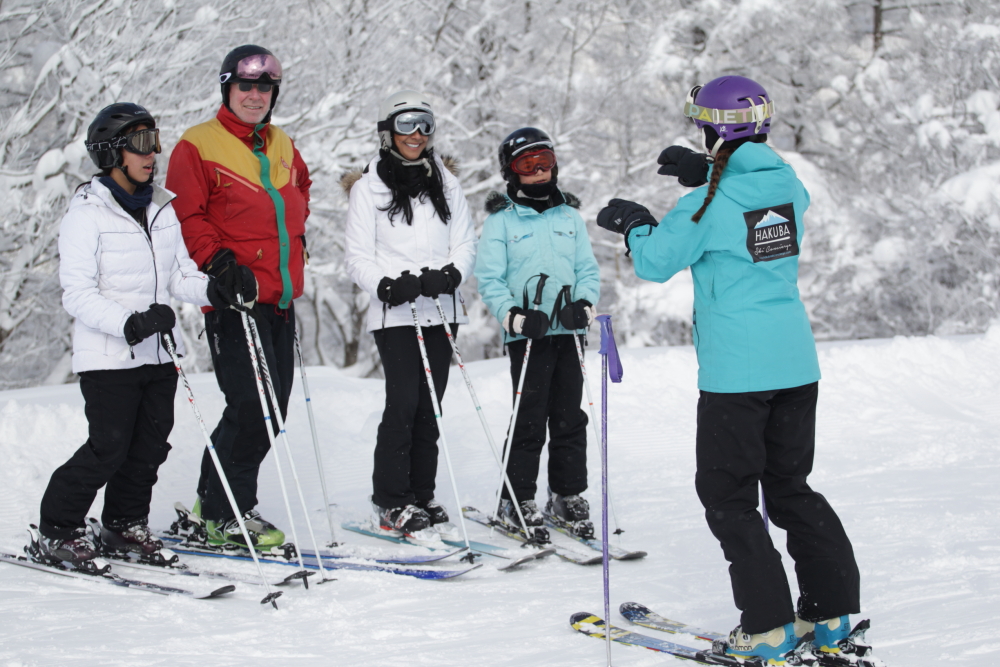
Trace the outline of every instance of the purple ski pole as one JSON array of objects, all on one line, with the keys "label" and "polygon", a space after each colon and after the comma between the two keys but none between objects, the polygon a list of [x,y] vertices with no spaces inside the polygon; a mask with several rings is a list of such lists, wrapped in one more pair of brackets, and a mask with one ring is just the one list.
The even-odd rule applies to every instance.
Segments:
[{"label": "purple ski pole", "polygon": [[602,554],[605,632],[607,655],[607,666],[611,667],[611,650],[610,611],[608,532],[608,487],[607,424],[608,386],[607,381],[610,374],[612,382],[620,383],[622,378],[622,369],[614,338],[610,315],[599,315],[596,319],[600,322],[601,332],[601,345],[599,353],[602,357],[602,391],[601,445],[602,487]]}]

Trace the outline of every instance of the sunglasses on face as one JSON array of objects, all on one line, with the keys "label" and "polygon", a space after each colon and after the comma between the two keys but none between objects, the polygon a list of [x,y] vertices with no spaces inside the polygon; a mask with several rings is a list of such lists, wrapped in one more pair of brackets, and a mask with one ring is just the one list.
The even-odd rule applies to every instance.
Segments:
[{"label": "sunglasses on face", "polygon": [[268,83],[261,83],[239,82],[238,85],[238,89],[242,92],[249,92],[255,87],[262,94],[266,94],[272,90],[273,85]]},{"label": "sunglasses on face", "polygon": [[404,135],[410,135],[419,130],[425,136],[429,136],[433,134],[435,130],[435,124],[433,115],[429,113],[421,111],[405,111],[395,116],[393,120],[393,130],[395,134]]},{"label": "sunglasses on face", "polygon": [[520,175],[532,175],[540,171],[547,171],[556,166],[556,157],[554,151],[547,149],[536,151],[518,156],[511,163],[511,169],[516,173]]}]

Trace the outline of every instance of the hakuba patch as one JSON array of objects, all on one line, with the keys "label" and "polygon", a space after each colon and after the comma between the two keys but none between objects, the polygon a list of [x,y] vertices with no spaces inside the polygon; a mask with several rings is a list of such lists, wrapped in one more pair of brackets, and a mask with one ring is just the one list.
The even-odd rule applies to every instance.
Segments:
[{"label": "hakuba patch", "polygon": [[775,260],[799,254],[794,209],[792,203],[781,205],[743,213],[748,228],[747,241],[747,248],[755,263]]}]

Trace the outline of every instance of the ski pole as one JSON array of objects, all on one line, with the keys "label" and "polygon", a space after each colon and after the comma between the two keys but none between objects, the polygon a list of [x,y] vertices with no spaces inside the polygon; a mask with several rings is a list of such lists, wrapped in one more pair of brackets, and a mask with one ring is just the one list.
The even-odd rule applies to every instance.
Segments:
[{"label": "ski pole", "polygon": [[215,447],[208,432],[201,414],[196,404],[193,391],[179,360],[176,353],[172,333],[163,333],[163,341],[186,390],[187,397],[201,430],[208,452],[216,470],[250,553],[268,594],[262,599],[261,604],[269,603],[277,610],[276,599],[282,595],[282,591],[273,591],[264,573],[234,496],[217,454]]},{"label": "ski pole", "polygon": [[[580,334],[575,332],[573,336],[580,365],[583,377],[583,383],[586,390],[587,398],[590,412],[592,428],[599,442],[600,440],[600,435],[597,427],[598,421],[596,417],[596,411],[585,363],[584,355],[581,343],[579,337]],[[619,546],[621,543],[621,539],[620,535],[624,532],[620,527],[614,507],[612,495],[609,490],[608,496],[610,511],[615,527],[614,534],[619,538]],[[569,299],[571,299],[570,286],[567,285],[563,287],[567,297],[567,304],[570,303]]]},{"label": "ski pole", "polygon": [[[509,493],[514,497],[514,491],[502,463],[490,429],[472,384],[471,379],[465,366],[456,341],[452,335],[449,326],[445,325],[445,333],[450,343],[458,365],[461,370],[467,387],[486,435],[492,453],[503,474],[503,479]],[[526,523],[519,505],[514,503],[519,520],[526,536],[529,535]],[[442,323],[446,323],[445,314],[438,297],[434,297],[434,301],[441,319]]]},{"label": "ski pole", "polygon": [[[614,338],[610,315],[602,315],[597,317],[601,324],[601,347],[599,352],[602,356],[602,407],[601,440],[602,490],[602,551],[605,618],[610,618],[609,568],[608,537],[608,498],[607,413],[607,381],[610,373],[613,382],[621,382],[622,371]],[[611,635],[610,628],[607,624],[605,630],[607,653],[607,665],[611,667]],[[612,367],[609,374],[609,356]]]},{"label": "ski pole", "polygon": [[307,410],[319,476],[324,502],[324,506],[329,528],[331,541],[328,546],[332,548],[337,545],[325,478],[325,470],[323,465],[311,399],[306,372],[296,327],[294,338],[296,351],[299,362],[300,371]]},{"label": "ski pole", "polygon": [[[533,339],[527,337],[527,342],[516,392],[512,415],[508,430],[503,460],[501,466],[501,477],[494,506],[494,522],[499,522],[500,502],[504,479],[507,475],[507,468],[512,447],[512,440],[523,389]],[[542,302],[543,289],[548,276],[541,272],[533,302],[533,310],[538,310]],[[511,488],[510,490],[512,503],[519,507],[519,501]],[[525,539],[532,539],[532,535],[526,532]],[[494,532],[493,527],[490,534]]]},{"label": "ski pole", "polygon": [[327,578],[321,554],[309,519],[307,507],[294,463],[283,419],[271,378],[263,347],[255,325],[246,312],[241,312],[242,318],[250,349],[251,357],[255,370],[255,376],[270,443],[275,450],[275,459],[281,487],[300,564],[304,568],[300,545],[292,516],[291,504],[288,499],[284,478],[280,463],[280,453],[269,420],[270,416],[265,398],[264,388],[266,388],[272,406],[275,419],[279,429],[279,434],[298,494],[307,527],[316,556],[316,560],[320,574],[320,583],[334,580]]},{"label": "ski pole", "polygon": [[765,529],[769,533],[769,519],[767,510],[766,505],[766,498],[764,494],[764,490],[762,484],[760,486],[760,496],[762,512],[761,511]]},{"label": "ski pole", "polygon": [[[460,522],[466,547],[470,551],[462,558],[472,562],[474,558],[467,532],[460,496],[455,479],[449,452],[443,427],[443,416],[439,401],[437,396],[421,327],[415,301],[409,301],[419,348],[438,429],[442,449],[444,453],[451,483],[458,509]],[[443,325],[447,331],[448,322],[442,322]]]}]

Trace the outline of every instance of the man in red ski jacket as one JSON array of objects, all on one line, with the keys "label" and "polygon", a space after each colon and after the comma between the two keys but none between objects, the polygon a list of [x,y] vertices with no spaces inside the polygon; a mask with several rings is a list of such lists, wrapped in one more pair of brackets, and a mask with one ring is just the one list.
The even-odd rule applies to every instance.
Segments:
[{"label": "man in red ski jacket", "polygon": [[[232,50],[223,61],[220,75],[223,103],[214,119],[187,129],[171,155],[166,182],[167,188],[177,194],[174,204],[191,259],[205,272],[219,277],[241,265],[251,268],[258,282],[258,301],[254,308],[258,332],[282,416],[286,414],[293,380],[295,322],[293,300],[303,291],[303,269],[306,262],[305,221],[309,214],[309,190],[311,183],[306,165],[287,133],[269,123],[281,81],[281,64],[270,51],[259,46],[245,45]],[[255,511],[258,469],[270,447],[240,312],[204,308],[206,331],[218,383],[226,398],[226,408],[211,438],[252,539],[260,549],[281,545],[285,535]],[[202,462],[195,512],[204,518],[210,545],[243,544],[242,534],[207,451]]]}]

